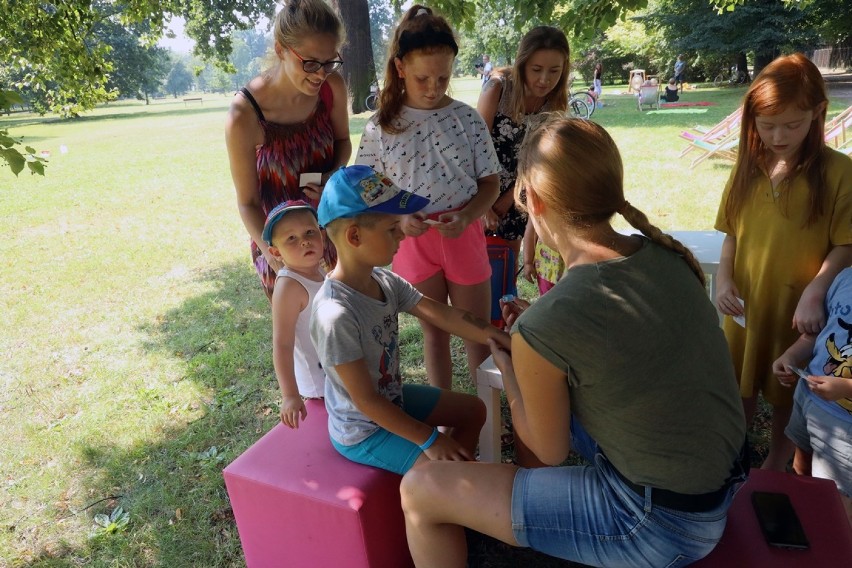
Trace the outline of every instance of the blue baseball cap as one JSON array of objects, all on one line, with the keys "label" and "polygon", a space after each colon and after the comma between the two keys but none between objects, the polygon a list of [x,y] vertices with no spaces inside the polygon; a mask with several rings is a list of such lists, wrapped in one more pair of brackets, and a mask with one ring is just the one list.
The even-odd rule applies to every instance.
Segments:
[{"label": "blue baseball cap", "polygon": [[293,211],[302,210],[308,210],[317,218],[317,212],[311,205],[304,201],[300,200],[289,200],[279,204],[270,211],[267,217],[262,234],[262,238],[267,244],[271,246],[272,232],[275,225],[278,222],[287,214]]},{"label": "blue baseball cap", "polygon": [[339,168],[330,178],[324,187],[318,209],[318,218],[320,225],[324,227],[334,220],[341,218],[350,218],[366,212],[384,213],[398,215],[413,214],[430,204],[428,199],[398,188],[389,178],[376,172],[368,166],[360,165]]}]

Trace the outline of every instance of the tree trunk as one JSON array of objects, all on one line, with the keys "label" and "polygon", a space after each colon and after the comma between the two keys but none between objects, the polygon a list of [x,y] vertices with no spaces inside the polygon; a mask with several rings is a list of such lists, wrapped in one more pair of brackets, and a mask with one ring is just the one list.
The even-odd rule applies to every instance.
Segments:
[{"label": "tree trunk", "polygon": [[746,54],[745,52],[739,52],[736,57],[736,64],[739,71],[745,72],[748,77],[748,83],[752,79],[748,72],[748,64]]},{"label": "tree trunk", "polygon": [[367,0],[333,0],[344,23],[347,35],[347,43],[343,46],[341,55],[345,63],[341,70],[352,98],[351,105],[351,113],[356,114],[366,111],[365,101],[370,92],[370,87],[375,79],[375,67],[373,58],[369,16]]},{"label": "tree trunk", "polygon": [[754,72],[752,78],[756,77],[765,66],[767,65],[781,53],[776,47],[775,49],[759,52],[755,51],[755,59]]}]

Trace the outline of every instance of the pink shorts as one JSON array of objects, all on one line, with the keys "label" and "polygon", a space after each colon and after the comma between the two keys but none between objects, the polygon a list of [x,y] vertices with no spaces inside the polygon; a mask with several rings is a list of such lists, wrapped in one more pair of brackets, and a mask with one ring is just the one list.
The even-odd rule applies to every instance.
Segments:
[{"label": "pink shorts", "polygon": [[418,237],[407,237],[401,241],[399,249],[393,259],[392,268],[395,273],[414,284],[422,282],[442,271],[447,281],[461,285],[474,285],[490,279],[491,268],[488,256],[484,231],[479,219],[470,224],[457,239],[446,239],[433,227]]}]

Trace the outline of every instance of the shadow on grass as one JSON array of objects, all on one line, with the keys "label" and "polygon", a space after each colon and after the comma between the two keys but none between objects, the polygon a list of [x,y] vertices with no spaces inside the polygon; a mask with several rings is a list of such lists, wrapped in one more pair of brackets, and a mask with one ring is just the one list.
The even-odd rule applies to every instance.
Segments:
[{"label": "shadow on grass", "polygon": [[[78,548],[61,544],[20,566],[34,567],[119,566],[175,566],[236,567],[244,565],[238,534],[220,471],[276,423],[278,394],[271,365],[271,329],[268,304],[249,265],[240,261],[212,269],[198,277],[212,289],[189,298],[142,328],[148,338],[143,346],[146,351],[183,360],[185,373],[173,383],[149,388],[129,387],[128,395],[142,399],[146,411],[161,416],[188,417],[157,429],[133,447],[83,443],[75,448],[87,466],[80,474],[81,493],[91,505],[77,515],[107,514],[120,505],[131,517],[126,531],[94,538]],[[561,568],[579,565],[527,550],[511,547],[478,533],[468,532],[470,568],[513,568],[518,566]],[[188,380],[201,395],[195,402],[176,404],[166,389],[179,387]]]},{"label": "shadow on grass", "polygon": [[[81,485],[93,504],[84,514],[107,513],[120,506],[131,515],[127,531],[93,538],[80,548],[62,547],[46,552],[23,566],[245,566],[221,470],[277,422],[277,391],[271,363],[271,329],[269,306],[248,263],[240,262],[209,270],[199,278],[213,287],[210,291],[190,298],[143,328],[149,339],[143,346],[144,350],[184,360],[185,374],[172,383],[149,388],[129,387],[128,396],[143,400],[147,410],[163,417],[144,441],[128,448],[107,444],[93,445],[84,443],[75,448],[87,465]],[[192,381],[200,396],[195,402],[176,402],[168,389],[178,388],[183,381]]]}]

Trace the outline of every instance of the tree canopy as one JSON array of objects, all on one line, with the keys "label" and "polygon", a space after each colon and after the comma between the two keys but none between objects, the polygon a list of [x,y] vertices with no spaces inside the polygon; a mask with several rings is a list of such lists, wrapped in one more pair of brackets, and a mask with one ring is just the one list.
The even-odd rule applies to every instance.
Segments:
[{"label": "tree canopy", "polygon": [[[127,69],[147,70],[164,64],[154,46],[172,15],[185,18],[185,33],[195,42],[194,53],[228,71],[236,70],[229,57],[235,45],[234,32],[253,29],[261,19],[272,19],[279,5],[276,0],[0,0],[0,111],[16,103],[15,92],[35,93],[44,103],[45,109],[70,117],[115,97],[119,89],[135,89],[143,93],[150,89],[150,77],[131,73]],[[517,33],[532,22],[545,22],[562,27],[572,36],[590,38],[636,11],[648,7],[649,0],[435,0],[424,2],[442,12],[458,29],[469,32],[481,30],[486,17],[491,16],[495,35],[484,34],[483,49],[489,51],[512,51],[500,45],[500,39],[514,37],[507,31],[512,26]],[[782,18],[784,8],[807,8],[825,40],[842,41],[850,39],[851,0],[684,0],[683,6],[700,6],[705,14],[760,11],[771,4],[773,17]],[[13,152],[15,163],[39,163],[32,154],[15,149],[17,142],[2,130],[0,140],[0,160],[9,164]],[[403,0],[388,0],[395,19],[400,14]],[[755,24],[750,31],[763,31],[764,26]],[[679,6],[673,16],[685,12]],[[777,40],[768,37],[767,44]]]}]

